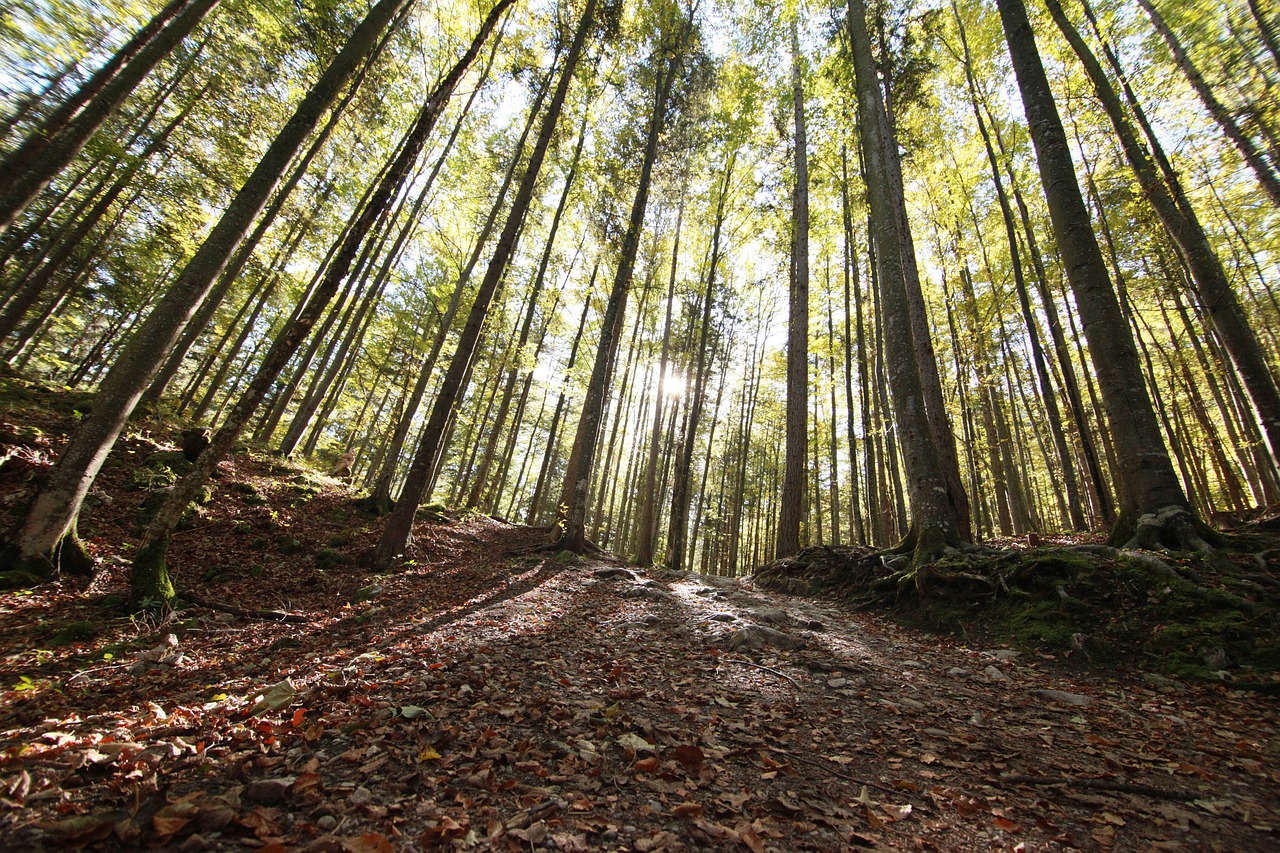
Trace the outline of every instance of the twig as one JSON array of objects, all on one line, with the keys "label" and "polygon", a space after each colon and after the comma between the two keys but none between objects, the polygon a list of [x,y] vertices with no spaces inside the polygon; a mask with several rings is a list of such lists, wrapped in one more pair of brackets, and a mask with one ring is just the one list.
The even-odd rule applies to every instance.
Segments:
[{"label": "twig", "polygon": [[1014,774],[999,777],[1001,782],[1031,785],[1065,785],[1072,787],[1142,795],[1158,799],[1189,801],[1201,799],[1201,795],[1193,792],[1103,779],[1070,777],[1045,777]]},{"label": "twig", "polygon": [[831,767],[823,762],[773,747],[765,747],[771,751],[785,756],[790,760],[797,761],[823,770],[835,777],[854,784],[864,786],[897,796],[901,796],[905,792],[877,783],[863,780],[844,773]]},{"label": "twig", "polygon": [[797,689],[801,689],[800,683],[790,676],[780,671],[745,660],[730,658],[723,658],[726,662],[739,664],[758,669],[775,675],[790,681]]},{"label": "twig", "polygon": [[197,606],[246,618],[302,624],[310,622],[308,618],[294,614],[271,610],[247,610],[231,605],[212,602],[201,598],[191,593],[184,592],[179,595],[184,601]]}]

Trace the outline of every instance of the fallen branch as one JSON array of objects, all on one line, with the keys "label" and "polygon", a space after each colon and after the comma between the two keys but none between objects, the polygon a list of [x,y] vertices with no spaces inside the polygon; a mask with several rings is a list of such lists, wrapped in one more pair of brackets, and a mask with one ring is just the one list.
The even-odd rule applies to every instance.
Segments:
[{"label": "fallen branch", "polygon": [[745,660],[730,658],[724,658],[725,662],[735,663],[764,671],[785,679],[791,682],[797,689],[801,689],[800,683],[790,676],[780,671]]},{"label": "fallen branch", "polygon": [[180,594],[183,601],[196,606],[227,613],[240,617],[247,618],[301,624],[309,623],[309,619],[305,617],[280,611],[268,610],[244,609],[231,605],[212,602],[199,597],[193,594],[185,592]]},{"label": "fallen branch", "polygon": [[1001,782],[1030,785],[1065,785],[1069,787],[1135,794],[1161,799],[1183,801],[1192,801],[1203,798],[1200,794],[1188,791],[1170,789],[1134,783],[1121,782],[1103,779],[1068,777],[1045,777],[1014,774],[999,777]]}]

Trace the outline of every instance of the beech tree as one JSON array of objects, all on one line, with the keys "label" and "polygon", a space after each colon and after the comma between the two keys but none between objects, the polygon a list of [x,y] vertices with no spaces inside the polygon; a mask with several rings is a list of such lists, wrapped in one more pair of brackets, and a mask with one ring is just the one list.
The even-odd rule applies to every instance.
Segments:
[{"label": "beech tree", "polygon": [[379,0],[300,104],[195,255],[133,335],[100,386],[92,412],[62,451],[47,484],[41,489],[16,539],[5,550],[4,559],[16,579],[45,576],[64,566],[73,571],[85,571],[88,559],[75,534],[75,521],[84,498],[135,405],[197,307],[267,201],[288,166],[327,108],[334,102],[391,21],[411,0]]}]

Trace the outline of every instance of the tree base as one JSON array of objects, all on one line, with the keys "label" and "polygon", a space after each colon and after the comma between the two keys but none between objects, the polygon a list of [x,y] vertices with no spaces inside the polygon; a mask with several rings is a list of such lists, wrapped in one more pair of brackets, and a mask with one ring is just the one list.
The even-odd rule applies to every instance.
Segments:
[{"label": "tree base", "polygon": [[1122,550],[1175,550],[1209,555],[1227,544],[1223,536],[1200,520],[1185,506],[1170,505],[1149,513],[1145,513],[1135,519],[1130,512],[1122,513],[1112,531],[1107,543]]},{"label": "tree base", "polygon": [[79,539],[74,526],[48,554],[23,555],[17,543],[10,544],[0,552],[0,589],[12,589],[36,586],[56,579],[60,573],[81,577],[91,577],[97,564]]},{"label": "tree base", "polygon": [[167,568],[167,555],[168,537],[165,536],[143,547],[136,556],[131,566],[130,577],[130,603],[134,609],[146,609],[159,605],[170,605],[176,596],[176,592]]}]

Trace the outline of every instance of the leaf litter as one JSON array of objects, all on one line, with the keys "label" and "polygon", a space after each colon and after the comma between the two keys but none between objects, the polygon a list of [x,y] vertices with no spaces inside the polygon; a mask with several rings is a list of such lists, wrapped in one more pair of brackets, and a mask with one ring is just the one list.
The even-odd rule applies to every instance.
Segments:
[{"label": "leaf litter", "polygon": [[[122,619],[101,598],[123,586],[125,565],[106,545],[136,537],[129,492],[96,510],[93,547],[107,569],[86,588],[68,580],[0,601],[0,828],[9,849],[162,847],[183,850],[751,850],[1274,850],[1280,828],[1277,707],[1269,697],[1121,671],[1085,673],[1050,655],[979,647],[901,627],[883,616],[759,589],[750,581],[642,570],[541,552],[547,531],[483,518],[419,526],[410,562],[397,572],[369,578],[349,559],[322,571],[310,543],[328,542],[352,559],[372,543],[377,524],[353,511],[353,495],[334,485],[300,503],[281,503],[290,475],[272,461],[238,457],[222,471],[219,499],[198,526],[174,538],[172,560],[180,585],[206,600],[267,605],[306,620],[289,624],[196,608],[158,618]],[[46,642],[56,627],[92,622],[85,639],[54,647]],[[239,501],[235,482],[248,482],[268,503]]]}]

